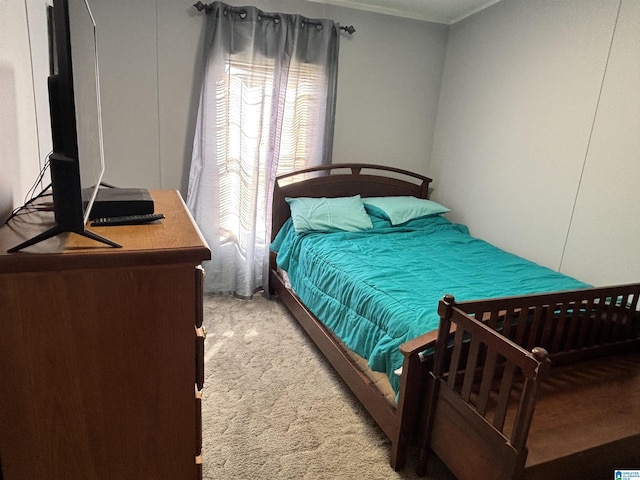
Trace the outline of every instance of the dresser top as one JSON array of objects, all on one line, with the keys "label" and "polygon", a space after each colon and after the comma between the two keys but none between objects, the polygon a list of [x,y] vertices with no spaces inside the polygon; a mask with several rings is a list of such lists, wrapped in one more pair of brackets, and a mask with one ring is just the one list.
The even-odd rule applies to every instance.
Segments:
[{"label": "dresser top", "polygon": [[154,201],[155,212],[164,214],[165,218],[157,222],[139,225],[96,227],[87,227],[90,231],[119,244],[123,248],[115,248],[74,233],[64,233],[14,253],[7,253],[7,250],[55,226],[53,212],[35,212],[17,216],[0,228],[0,273],[27,272],[50,270],[66,270],[78,268],[102,268],[111,266],[164,264],[171,263],[192,263],[196,265],[210,258],[210,251],[179,193],[173,190],[152,190],[151,195]]}]

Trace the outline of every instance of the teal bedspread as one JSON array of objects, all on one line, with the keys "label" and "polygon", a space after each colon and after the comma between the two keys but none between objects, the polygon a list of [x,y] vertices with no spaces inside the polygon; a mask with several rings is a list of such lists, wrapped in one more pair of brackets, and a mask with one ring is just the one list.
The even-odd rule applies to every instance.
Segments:
[{"label": "teal bedspread", "polygon": [[504,251],[482,240],[470,236],[466,226],[453,223],[441,216],[416,219],[400,227],[392,227],[385,221],[371,216],[375,228],[363,232],[295,233],[289,218],[270,247],[277,252],[277,265],[287,272],[293,289],[308,308],[351,349],[368,360],[370,368],[386,373],[397,393],[400,379],[393,372],[402,365],[403,358],[398,347],[404,342],[438,327],[437,302],[447,293],[453,294],[458,301],[585,288],[589,285]]}]

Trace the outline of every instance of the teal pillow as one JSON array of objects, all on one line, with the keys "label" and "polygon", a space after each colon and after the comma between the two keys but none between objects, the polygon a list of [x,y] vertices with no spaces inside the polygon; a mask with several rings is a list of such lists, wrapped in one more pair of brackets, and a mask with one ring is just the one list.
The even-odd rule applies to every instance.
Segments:
[{"label": "teal pillow", "polygon": [[389,197],[377,197],[365,198],[362,200],[368,213],[391,221],[392,225],[399,225],[407,222],[413,219],[446,213],[451,210],[431,200],[417,198],[412,196],[391,196]]},{"label": "teal pillow", "polygon": [[325,198],[298,197],[294,198],[285,198],[291,209],[291,216],[295,231],[299,233],[314,231],[324,232],[339,231],[358,231],[371,229],[373,225],[365,210],[361,197],[358,195],[351,197]]}]

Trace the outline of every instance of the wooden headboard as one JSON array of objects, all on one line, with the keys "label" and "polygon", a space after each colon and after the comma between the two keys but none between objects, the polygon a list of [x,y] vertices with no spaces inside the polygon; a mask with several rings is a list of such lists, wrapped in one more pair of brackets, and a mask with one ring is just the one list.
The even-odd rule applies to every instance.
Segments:
[{"label": "wooden headboard", "polygon": [[273,240],[284,223],[290,216],[289,205],[285,202],[285,197],[328,197],[328,198],[359,195],[363,197],[386,196],[414,196],[420,198],[429,198],[429,185],[432,179],[422,175],[398,168],[369,164],[345,163],[319,166],[301,170],[279,176],[276,180],[273,194],[271,240]]}]

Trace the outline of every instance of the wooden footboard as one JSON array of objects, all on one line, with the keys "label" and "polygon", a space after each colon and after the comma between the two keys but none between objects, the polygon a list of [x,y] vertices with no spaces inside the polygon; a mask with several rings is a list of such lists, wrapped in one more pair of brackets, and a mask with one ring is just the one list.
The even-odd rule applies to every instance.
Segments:
[{"label": "wooden footboard", "polygon": [[[420,444],[422,449],[418,471],[424,475],[429,451],[434,451],[459,479],[476,479],[480,470],[485,479],[523,478],[527,468],[540,474],[558,471],[561,479],[580,465],[605,464],[623,468],[640,446],[640,425],[634,420],[639,405],[637,392],[640,385],[640,372],[637,358],[640,347],[640,315],[638,311],[640,284],[568,292],[459,303],[447,296],[439,305],[441,320],[436,347],[435,362],[425,402]],[[544,447],[535,451],[534,462],[527,462],[527,442],[541,385],[545,389],[536,426],[544,437],[535,440]],[[607,406],[607,393],[614,395],[618,408],[610,410]],[[608,384],[604,385],[597,373],[608,368],[616,374],[605,374]],[[560,428],[563,435],[553,434],[553,428]],[[597,426],[597,416],[607,419]],[[570,421],[563,409],[574,414]]]},{"label": "wooden footboard", "polygon": [[[523,468],[526,457],[526,439],[534,408],[538,383],[549,371],[548,353],[540,347],[528,352],[503,337],[496,331],[467,315],[454,304],[452,296],[440,302],[439,312],[442,319],[439,331],[430,393],[427,398],[425,421],[426,425],[424,442],[444,461],[458,478],[478,478],[478,472],[482,472],[482,479],[502,480],[513,477],[515,473]],[[508,407],[514,395],[518,408],[513,422],[507,425],[506,418]],[[453,344],[449,343],[449,334],[454,325]],[[426,468],[426,456],[420,462]]]}]

